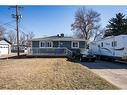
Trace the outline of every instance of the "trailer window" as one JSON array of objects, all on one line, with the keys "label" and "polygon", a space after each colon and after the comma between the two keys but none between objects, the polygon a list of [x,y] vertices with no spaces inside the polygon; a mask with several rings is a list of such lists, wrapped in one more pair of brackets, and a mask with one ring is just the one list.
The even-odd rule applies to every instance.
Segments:
[{"label": "trailer window", "polygon": [[117,45],[117,41],[113,41],[112,43],[112,47],[116,47]]},{"label": "trailer window", "polygon": [[114,47],[118,46],[117,45],[117,41],[114,41]]},{"label": "trailer window", "polygon": [[101,47],[103,47],[103,41],[101,44]]}]

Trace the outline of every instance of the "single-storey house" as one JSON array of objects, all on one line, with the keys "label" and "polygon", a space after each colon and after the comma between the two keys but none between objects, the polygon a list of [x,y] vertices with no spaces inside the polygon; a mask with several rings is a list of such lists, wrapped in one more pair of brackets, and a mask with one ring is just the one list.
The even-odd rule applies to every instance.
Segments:
[{"label": "single-storey house", "polygon": [[52,55],[61,56],[66,56],[68,54],[72,54],[72,52],[75,52],[81,50],[79,49],[84,49],[85,47],[85,41],[86,40],[77,38],[69,37],[64,36],[64,34],[60,34],[62,35],[50,36],[51,37],[36,38],[32,39],[32,43],[31,52],[32,55],[45,55],[54,56]]},{"label": "single-storey house", "polygon": [[11,44],[8,40],[4,38],[0,38],[0,55],[7,55],[11,53]]}]

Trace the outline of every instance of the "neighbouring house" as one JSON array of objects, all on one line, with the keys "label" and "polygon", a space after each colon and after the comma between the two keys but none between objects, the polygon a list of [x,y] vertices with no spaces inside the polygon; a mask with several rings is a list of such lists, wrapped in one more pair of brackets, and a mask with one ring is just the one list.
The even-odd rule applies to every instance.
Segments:
[{"label": "neighbouring house", "polygon": [[68,54],[72,54],[74,51],[75,53],[78,52],[80,50],[85,48],[85,41],[86,40],[77,38],[69,37],[64,36],[64,34],[60,34],[62,35],[50,36],[51,37],[36,38],[32,39],[32,46],[30,52],[31,55],[41,55],[56,56],[66,56]]},{"label": "neighbouring house", "polygon": [[[19,45],[19,52],[22,53],[27,53],[28,48],[31,48],[26,45]],[[11,52],[16,53],[17,51],[17,44],[13,44],[11,48]]]},{"label": "neighbouring house", "polygon": [[0,38],[0,55],[7,55],[11,53],[11,44],[8,40],[4,38]]}]

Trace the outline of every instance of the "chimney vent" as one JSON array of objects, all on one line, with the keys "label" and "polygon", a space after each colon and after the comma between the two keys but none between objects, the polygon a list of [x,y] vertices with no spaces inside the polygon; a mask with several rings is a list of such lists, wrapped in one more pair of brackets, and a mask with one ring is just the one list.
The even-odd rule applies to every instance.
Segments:
[{"label": "chimney vent", "polygon": [[57,34],[57,37],[59,37],[59,34]]},{"label": "chimney vent", "polygon": [[64,37],[64,35],[65,34],[61,33],[61,37]]}]

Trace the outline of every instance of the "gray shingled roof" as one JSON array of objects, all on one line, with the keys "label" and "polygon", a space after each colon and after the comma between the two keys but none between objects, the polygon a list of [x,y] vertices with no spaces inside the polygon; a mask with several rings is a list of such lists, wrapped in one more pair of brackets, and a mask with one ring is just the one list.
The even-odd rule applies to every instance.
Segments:
[{"label": "gray shingled roof", "polygon": [[85,41],[85,39],[82,39],[70,37],[64,37],[52,36],[48,36],[50,37],[37,38],[32,39],[32,41]]}]

